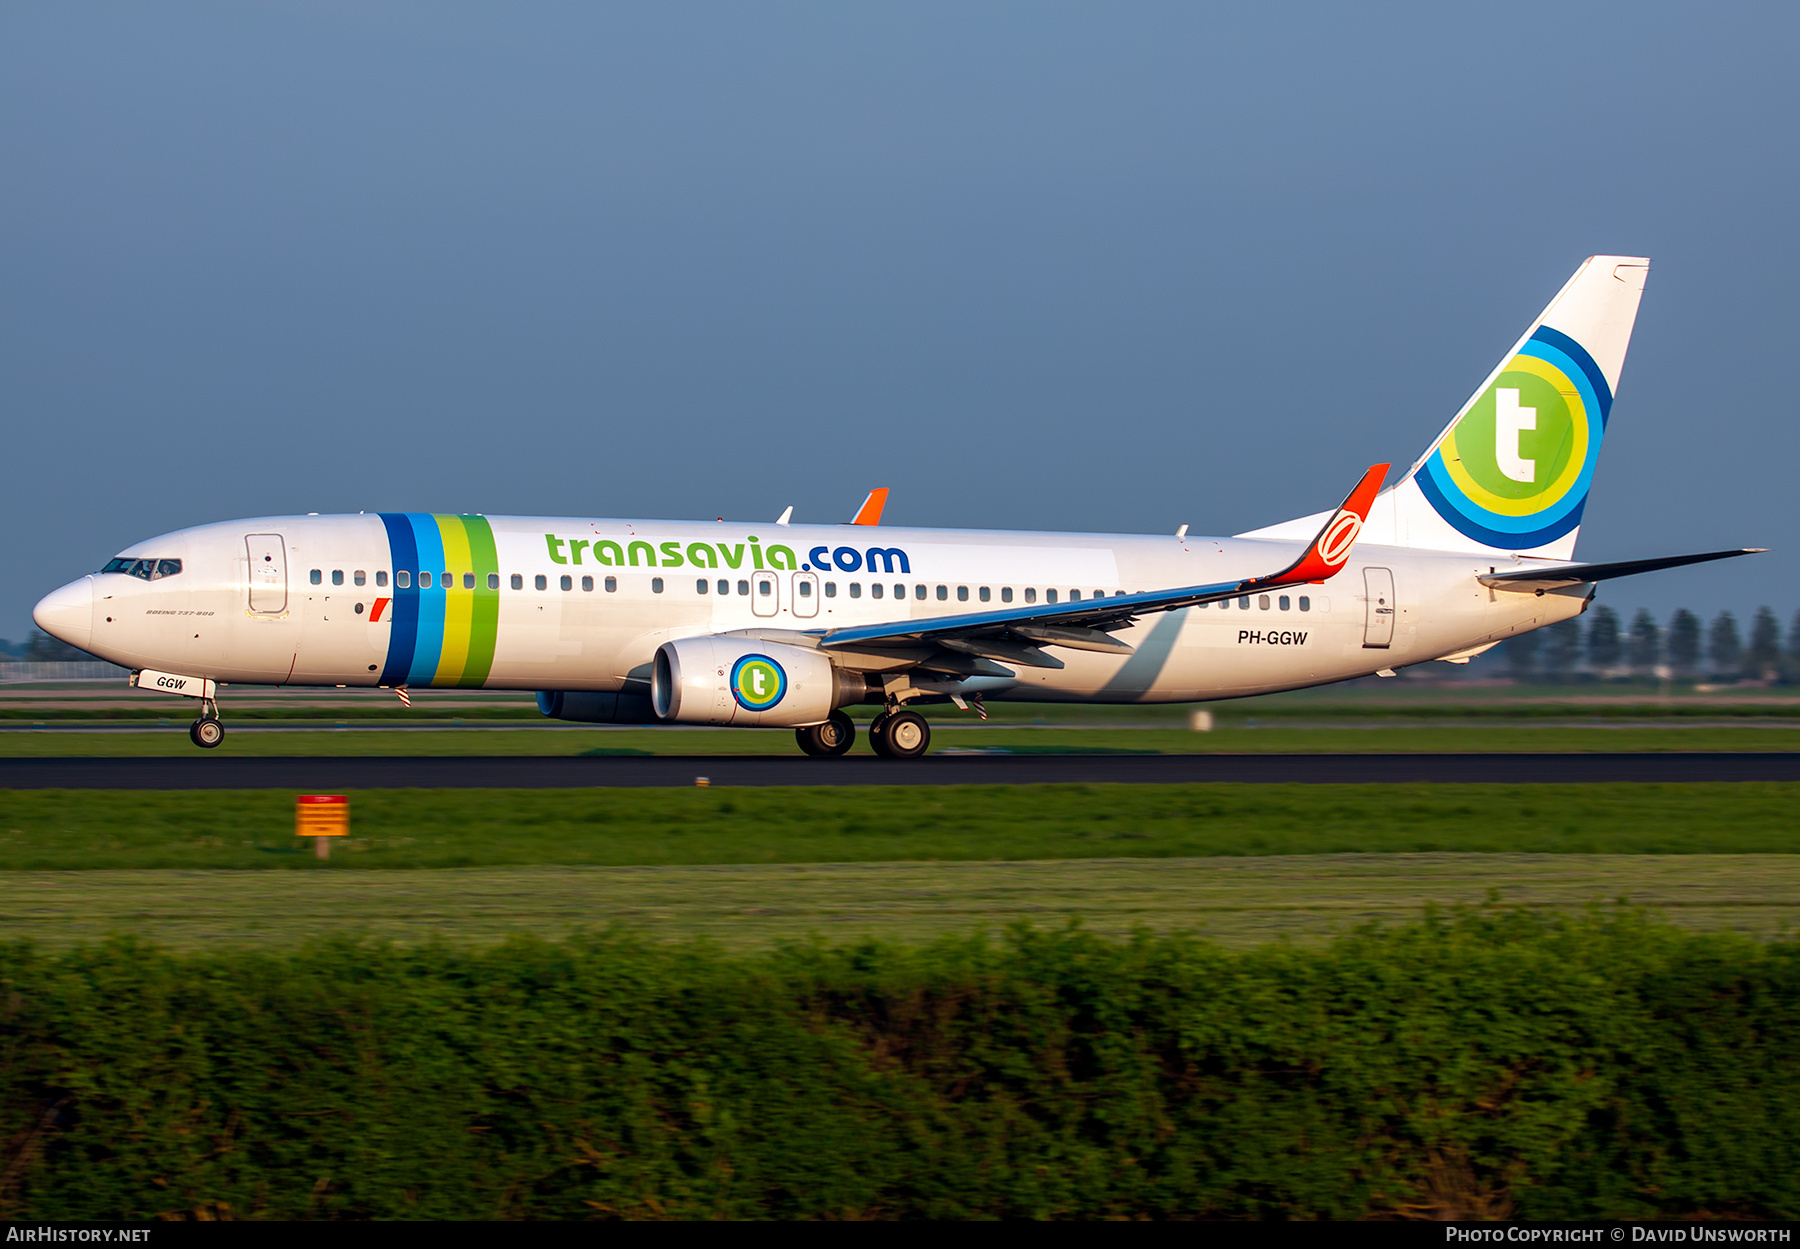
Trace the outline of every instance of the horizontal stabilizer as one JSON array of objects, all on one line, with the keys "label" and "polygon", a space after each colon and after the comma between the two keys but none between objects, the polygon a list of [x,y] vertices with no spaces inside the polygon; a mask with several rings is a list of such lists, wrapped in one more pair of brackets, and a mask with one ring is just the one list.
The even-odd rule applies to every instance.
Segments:
[{"label": "horizontal stabilizer", "polygon": [[1494,588],[1518,591],[1537,591],[1576,585],[1762,552],[1765,548],[1743,548],[1705,553],[1606,563],[1566,565],[1562,567],[1534,568],[1482,575],[1477,579],[1483,584]]}]

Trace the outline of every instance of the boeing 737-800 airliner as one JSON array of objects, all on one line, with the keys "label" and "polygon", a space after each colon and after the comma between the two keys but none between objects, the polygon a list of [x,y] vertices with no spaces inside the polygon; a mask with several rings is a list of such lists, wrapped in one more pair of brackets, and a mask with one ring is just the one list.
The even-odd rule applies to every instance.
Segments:
[{"label": "boeing 737-800 airliner", "polygon": [[1334,682],[1431,660],[1464,662],[1508,637],[1581,614],[1602,579],[1746,553],[1738,550],[1606,564],[1574,564],[1573,550],[1649,265],[1642,258],[1599,256],[1586,261],[1409,471],[1384,491],[1387,464],[1371,467],[1337,510],[1226,538],[1011,532],[401,513],[257,518],[192,527],[130,546],[100,569],[45,596],[33,617],[48,634],[131,670],[133,684],[199,699],[192,740],[213,747],[223,738],[216,702],[220,684],[352,686],[532,690],[546,716],[590,722],[791,727],[808,754],[842,755],[856,734],[846,706],[881,706],[868,731],[875,751],[888,758],[918,757],[930,743],[920,704],[990,699],[1099,703],[1179,702],[1227,698]]}]

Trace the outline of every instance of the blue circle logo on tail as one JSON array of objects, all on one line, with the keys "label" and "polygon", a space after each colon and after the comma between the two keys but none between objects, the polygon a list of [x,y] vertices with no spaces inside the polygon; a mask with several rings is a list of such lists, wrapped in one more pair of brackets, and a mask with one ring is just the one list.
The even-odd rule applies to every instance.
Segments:
[{"label": "blue circle logo on tail", "polygon": [[738,705],[749,711],[765,711],[777,705],[785,695],[787,682],[784,670],[776,661],[764,655],[750,654],[737,660],[730,672],[730,682],[733,695]]},{"label": "blue circle logo on tail", "polygon": [[1525,550],[1552,542],[1579,526],[1612,400],[1607,381],[1586,351],[1566,334],[1541,326],[1441,441],[1415,479],[1441,517],[1468,538],[1503,549]]}]

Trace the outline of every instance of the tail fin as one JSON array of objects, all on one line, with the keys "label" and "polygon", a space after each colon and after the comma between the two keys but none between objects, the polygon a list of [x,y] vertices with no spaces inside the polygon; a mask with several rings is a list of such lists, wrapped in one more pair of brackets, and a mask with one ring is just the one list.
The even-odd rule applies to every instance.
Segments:
[{"label": "tail fin", "polygon": [[1648,270],[1648,259],[1597,255],[1583,265],[1393,491],[1397,544],[1417,547],[1521,554],[1560,559],[1571,557]]},{"label": "tail fin", "polygon": [[[1598,255],[1585,262],[1400,482],[1378,498],[1362,538],[1367,543],[1570,560],[1648,270],[1648,259]],[[1295,538],[1310,530],[1311,517],[1242,536]]]}]

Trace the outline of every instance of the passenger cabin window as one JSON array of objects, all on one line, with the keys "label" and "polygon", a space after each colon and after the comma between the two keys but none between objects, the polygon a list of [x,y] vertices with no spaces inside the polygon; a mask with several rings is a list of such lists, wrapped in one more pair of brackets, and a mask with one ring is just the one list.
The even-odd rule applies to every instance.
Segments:
[{"label": "passenger cabin window", "polygon": [[885,586],[881,583],[872,583],[870,589],[871,598],[880,599],[884,596],[885,590]]},{"label": "passenger cabin window", "polygon": [[772,581],[767,579],[759,579],[757,589],[759,595],[764,596],[770,596],[772,593]]},{"label": "passenger cabin window", "polygon": [[331,583],[335,586],[342,586],[344,583],[344,574],[343,570],[333,570],[331,577]]},{"label": "passenger cabin window", "polygon": [[316,569],[312,569],[309,575],[309,582],[313,585],[318,585],[322,584],[322,570]]},{"label": "passenger cabin window", "polygon": [[1289,596],[1283,595],[1278,597],[1277,601],[1279,610],[1284,611],[1290,610],[1291,604],[1291,600]]},{"label": "passenger cabin window", "polygon": [[[893,597],[898,600],[906,597],[905,585],[896,583],[893,587]],[[923,587],[920,587],[920,597],[923,597]]]},{"label": "passenger cabin window", "polygon": [[1300,611],[1308,613],[1311,609],[1311,601],[1309,596],[1300,596],[1298,600],[1298,606]]},{"label": "passenger cabin window", "polygon": [[573,583],[572,576],[565,574],[559,578],[560,589],[567,592],[573,588]]},{"label": "passenger cabin window", "polygon": [[375,585],[378,587],[386,587],[388,584],[388,573],[384,570],[380,570],[375,573]]},{"label": "passenger cabin window", "polygon": [[948,597],[948,587],[940,584],[936,588],[936,598],[940,601],[947,601]]},{"label": "passenger cabin window", "polygon": [[739,580],[737,583],[737,594],[741,596],[748,596],[750,592],[748,580]]},{"label": "passenger cabin window", "polygon": [[730,594],[730,584],[729,580],[721,579],[716,582],[716,589],[718,595],[725,596]]},{"label": "passenger cabin window", "polygon": [[1010,587],[1002,587],[1000,597],[1002,603],[1011,603],[1013,600],[1013,589]]},{"label": "passenger cabin window", "polygon": [[969,591],[967,586],[958,586],[956,596],[958,601],[966,603],[969,599]]},{"label": "passenger cabin window", "polygon": [[811,597],[812,589],[812,584],[808,581],[800,581],[797,587],[799,596],[803,598]]},{"label": "passenger cabin window", "polygon": [[1239,596],[1238,605],[1241,610],[1248,610],[1250,607],[1250,595]]},{"label": "passenger cabin window", "polygon": [[453,575],[446,571],[440,574],[440,584],[443,588],[447,589],[452,587],[454,583],[452,576]]},{"label": "passenger cabin window", "polygon": [[1266,611],[1270,609],[1271,604],[1269,595],[1266,594],[1258,596],[1259,600],[1258,604],[1259,610]]},{"label": "passenger cabin window", "polygon": [[616,592],[617,588],[617,578],[608,576],[604,581],[604,588],[606,592],[611,593]]},{"label": "passenger cabin window", "polygon": [[534,579],[534,585],[537,590],[542,591],[547,589],[547,577],[543,574],[537,574]]},{"label": "passenger cabin window", "polygon": [[834,582],[824,582],[824,593],[825,597],[830,598],[836,597],[837,591],[837,584]]},{"label": "passenger cabin window", "polygon": [[514,573],[510,577],[510,588],[514,590],[523,590],[523,575]]},{"label": "passenger cabin window", "polygon": [[1081,592],[1077,589],[1072,589],[1069,594],[1069,601],[1073,602],[1081,600]]},{"label": "passenger cabin window", "polygon": [[1058,592],[1054,589],[1047,589],[1045,593],[1045,601],[1049,604],[1054,604],[1058,602]]},{"label": "passenger cabin window", "polygon": [[664,580],[659,577],[652,579],[651,584],[652,592],[656,594],[660,594],[664,592]]},{"label": "passenger cabin window", "polygon": [[487,575],[487,588],[492,591],[500,589],[500,579],[498,573],[491,573]]},{"label": "passenger cabin window", "polygon": [[985,603],[991,601],[991,588],[984,586],[979,588],[978,595],[980,601]]},{"label": "passenger cabin window", "polygon": [[411,575],[409,570],[400,570],[395,573],[395,583],[397,588],[410,588],[411,584]]},{"label": "passenger cabin window", "polygon": [[581,589],[585,592],[592,592],[594,588],[594,580],[592,576],[584,575],[581,579]]},{"label": "passenger cabin window", "polygon": [[462,577],[462,584],[464,589],[471,590],[475,589],[475,575],[472,573],[465,573]]},{"label": "passenger cabin window", "polygon": [[1037,602],[1037,592],[1035,588],[1026,588],[1024,591],[1024,600],[1028,605]]},{"label": "passenger cabin window", "polygon": [[357,586],[364,586],[367,582],[367,576],[365,570],[358,569],[353,574],[353,583]]},{"label": "passenger cabin window", "polygon": [[421,570],[418,579],[418,584],[420,588],[431,588],[433,584],[433,574],[428,571]]},{"label": "passenger cabin window", "polygon": [[696,581],[696,592],[700,595],[706,595],[709,590],[709,582],[703,578]]}]

